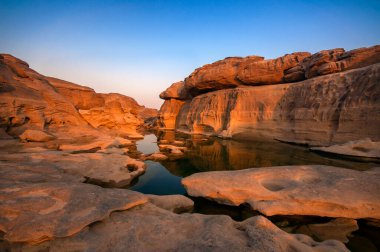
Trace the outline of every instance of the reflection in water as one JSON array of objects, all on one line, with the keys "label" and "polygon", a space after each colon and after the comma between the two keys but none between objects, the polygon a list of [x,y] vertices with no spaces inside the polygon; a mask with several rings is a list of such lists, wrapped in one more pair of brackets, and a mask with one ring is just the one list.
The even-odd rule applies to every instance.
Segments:
[{"label": "reflection in water", "polygon": [[[137,182],[131,189],[145,193],[158,194],[183,194],[186,192],[180,182],[181,177],[185,177],[198,172],[222,170],[235,170],[258,167],[264,167],[288,165],[304,165],[319,164],[360,170],[364,170],[378,165],[374,163],[357,162],[340,159],[336,159],[319,155],[310,151],[305,147],[288,144],[270,140],[246,141],[248,142],[229,140],[225,140],[217,138],[206,138],[205,136],[197,135],[190,136],[170,131],[158,132],[158,140],[165,140],[170,143],[176,140],[185,141],[187,149],[183,158],[159,162],[147,161],[147,168],[146,172],[143,176],[139,177]],[[148,134],[144,139],[137,142],[137,150],[146,154],[158,151],[157,140],[155,134]]]},{"label": "reflection in water", "polygon": [[188,149],[184,158],[171,161],[163,161],[162,164],[174,174],[183,177],[187,176],[197,172],[223,170],[237,170],[249,168],[291,165],[309,165],[316,164],[342,167],[359,170],[365,170],[378,165],[374,163],[356,162],[347,160],[322,156],[310,151],[305,147],[287,144],[271,140],[243,141],[225,140],[217,138],[207,138],[198,135],[188,136],[172,132],[164,132],[159,135],[159,140],[165,139],[170,141],[177,140],[186,140],[186,145]]},{"label": "reflection in water", "polygon": [[163,166],[160,163],[151,161],[146,161],[147,168],[145,174],[138,178],[138,182],[128,189],[133,190],[147,194],[165,195],[176,194],[185,194],[185,190],[181,183],[181,178],[173,175]]},{"label": "reflection in water", "polygon": [[145,154],[150,154],[159,151],[157,144],[157,137],[153,134],[147,134],[149,135],[145,135],[143,140],[139,141],[136,142],[137,148],[139,151]]}]

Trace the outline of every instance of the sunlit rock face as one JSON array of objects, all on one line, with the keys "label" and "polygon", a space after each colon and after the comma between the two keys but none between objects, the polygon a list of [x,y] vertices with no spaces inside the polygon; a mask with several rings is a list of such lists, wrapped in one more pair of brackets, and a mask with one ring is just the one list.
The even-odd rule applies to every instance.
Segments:
[{"label": "sunlit rock face", "polygon": [[[376,84],[380,81],[380,57],[380,46],[358,49],[346,52],[342,49],[326,50],[310,56],[306,53],[296,53],[273,60],[266,60],[256,57],[251,59],[231,58],[208,65],[198,69],[185,80],[185,87],[194,98],[183,101],[166,100],[159,113],[168,116],[160,118],[163,126],[170,120],[170,127],[188,133],[215,135],[222,137],[243,138],[269,137],[285,141],[314,145],[328,145],[367,138],[377,142],[380,136],[380,105],[380,86]],[[262,85],[252,87],[247,85]]]},{"label": "sunlit rock face", "polygon": [[0,127],[8,134],[14,136],[18,136],[28,129],[37,130],[54,131],[70,131],[72,135],[76,133],[91,132],[97,134],[94,128],[115,132],[115,134],[136,135],[137,128],[143,125],[145,119],[156,116],[157,110],[149,109],[139,105],[134,99],[120,94],[99,94],[90,88],[54,78],[44,76],[29,68],[29,65],[25,62],[7,54],[0,54]]},{"label": "sunlit rock face", "polygon": [[176,123],[176,119],[182,106],[184,103],[184,101],[175,99],[168,99],[170,100],[165,100],[164,104],[162,105],[158,114],[158,118],[159,122],[158,123],[160,128],[171,129],[175,129]]},{"label": "sunlit rock face", "polygon": [[39,130],[60,128],[69,125],[87,128],[87,122],[83,119],[74,106],[74,105],[57,92],[55,88],[41,75],[29,68],[28,64],[10,55],[2,54],[0,56],[0,127],[5,129],[6,132],[11,135],[19,135],[27,129],[32,129]]},{"label": "sunlit rock face", "polygon": [[102,94],[96,93],[93,89],[65,81],[54,78],[48,77],[47,78],[52,85],[57,88],[58,92],[71,102],[78,110],[82,117],[95,128],[114,131],[122,135],[130,135],[136,134],[137,128],[143,124],[145,119],[157,116],[157,111],[152,109],[147,109],[143,106],[140,106],[133,98],[119,94],[114,93],[106,94]]},{"label": "sunlit rock face", "polygon": [[329,166],[311,165],[305,166],[286,166],[248,169],[236,171],[220,171],[197,173],[183,179],[182,182],[190,196],[203,197],[214,200],[220,203],[237,206],[246,203],[256,210],[267,216],[278,215],[308,215],[351,218],[355,219],[364,218],[380,219],[380,185],[377,181],[380,177],[380,170],[376,168],[368,171],[359,171]]}]

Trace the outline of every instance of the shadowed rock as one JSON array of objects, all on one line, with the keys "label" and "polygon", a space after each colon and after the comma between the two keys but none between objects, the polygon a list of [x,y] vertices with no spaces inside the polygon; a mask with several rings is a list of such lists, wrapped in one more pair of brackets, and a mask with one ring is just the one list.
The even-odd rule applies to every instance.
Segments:
[{"label": "shadowed rock", "polygon": [[264,217],[254,217],[242,222],[236,222],[226,216],[209,216],[197,214],[183,214],[179,215],[159,208],[151,204],[145,204],[126,211],[112,213],[110,218],[91,226],[75,236],[59,239],[44,243],[34,247],[14,244],[14,248],[23,249],[23,251],[29,251],[34,249],[56,251],[160,251],[268,251],[348,251],[341,242],[331,240],[323,242],[315,242],[309,236],[289,234],[281,230]]},{"label": "shadowed rock", "polygon": [[309,215],[352,218],[369,218],[380,219],[380,185],[378,181],[380,177],[380,169],[362,172],[334,167],[313,165],[315,166],[288,166],[265,168],[256,168],[237,171],[223,171],[199,173],[187,177],[181,180],[189,195],[213,200],[223,204],[238,206],[245,203],[249,204],[253,210],[257,210],[268,216],[277,215]]}]

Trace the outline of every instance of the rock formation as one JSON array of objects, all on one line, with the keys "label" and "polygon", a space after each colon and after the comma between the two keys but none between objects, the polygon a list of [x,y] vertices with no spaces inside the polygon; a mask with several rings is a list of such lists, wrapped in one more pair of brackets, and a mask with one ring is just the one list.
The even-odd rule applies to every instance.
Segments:
[{"label": "rock formation", "polygon": [[80,132],[91,132],[95,135],[99,135],[96,129],[104,130],[108,134],[113,134],[125,136],[140,136],[136,129],[144,124],[144,120],[155,115],[155,110],[142,107],[132,98],[118,94],[98,94],[93,89],[50,77],[46,77],[29,68],[28,64],[8,54],[0,54],[0,126],[8,135],[19,136],[26,130],[40,130],[49,133],[70,131],[70,137],[74,134],[80,135]]},{"label": "rock formation", "polygon": [[[159,112],[159,124],[162,128],[173,129],[189,133],[212,135],[236,138],[273,138],[285,141],[313,145],[324,146],[368,138],[374,141],[380,141],[380,101],[380,87],[378,83],[380,79],[380,46],[369,47],[346,52],[342,49],[327,50],[311,55],[307,53],[295,53],[272,60],[265,60],[261,57],[254,56],[243,58],[230,58],[207,65],[196,70],[182,83],[176,83],[160,95],[165,101]],[[181,90],[181,95],[175,90]]]},{"label": "rock formation", "polygon": [[256,210],[268,216],[277,215],[311,215],[333,217],[341,217],[357,219],[362,218],[369,218],[380,219],[380,186],[379,182],[380,174],[380,168],[364,172],[328,166],[316,166],[286,166],[266,168],[255,168],[237,171],[219,171],[199,173],[186,177],[182,182],[190,196],[203,197],[225,204],[237,206],[246,203]]}]

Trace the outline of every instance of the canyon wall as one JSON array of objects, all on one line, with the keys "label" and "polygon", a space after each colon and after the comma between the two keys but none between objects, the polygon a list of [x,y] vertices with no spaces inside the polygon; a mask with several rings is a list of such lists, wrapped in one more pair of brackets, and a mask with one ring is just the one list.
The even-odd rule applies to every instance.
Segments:
[{"label": "canyon wall", "polygon": [[118,94],[99,94],[90,88],[54,78],[44,76],[29,68],[27,63],[7,54],[0,54],[0,132],[17,137],[27,129],[55,132],[71,131],[71,133],[90,132],[98,130],[115,135],[132,136],[138,135],[137,129],[143,125],[145,119],[156,116],[157,111],[153,109],[148,109],[140,105],[133,98]]},{"label": "canyon wall", "polygon": [[342,49],[327,50],[311,55],[307,53],[295,53],[272,60],[265,60],[261,57],[253,56],[242,58],[229,58],[197,69],[180,84],[175,83],[160,95],[165,101],[159,112],[159,125],[163,128],[171,128],[188,133],[212,135],[229,138],[272,138],[284,141],[312,145],[328,145],[366,138],[376,141],[380,141],[380,46],[369,47],[346,52]]}]

